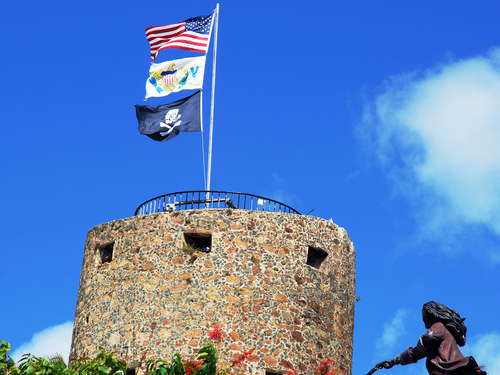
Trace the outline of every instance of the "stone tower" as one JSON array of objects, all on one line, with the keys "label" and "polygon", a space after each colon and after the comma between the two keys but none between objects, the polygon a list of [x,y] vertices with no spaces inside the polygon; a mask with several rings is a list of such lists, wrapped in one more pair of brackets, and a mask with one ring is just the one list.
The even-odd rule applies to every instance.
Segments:
[{"label": "stone tower", "polygon": [[253,356],[246,362],[245,374],[280,374],[297,367],[299,373],[310,374],[324,358],[332,358],[335,367],[351,375],[355,287],[355,255],[354,248],[345,230],[330,222],[319,218],[287,213],[232,209],[204,208],[157,212],[98,225],[89,231],[86,239],[73,336],[71,354],[78,357],[97,354],[99,345],[116,352],[127,361],[129,367],[143,367],[146,360],[153,358],[171,359],[175,352],[194,359],[197,351],[207,342],[209,329],[217,326],[227,334],[226,338],[219,348],[223,361],[229,361],[242,350],[255,349]]}]

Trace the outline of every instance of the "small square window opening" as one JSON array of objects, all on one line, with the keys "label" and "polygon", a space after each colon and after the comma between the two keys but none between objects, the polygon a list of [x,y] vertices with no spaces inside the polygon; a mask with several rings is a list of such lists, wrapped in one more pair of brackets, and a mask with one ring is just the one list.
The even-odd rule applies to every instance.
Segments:
[{"label": "small square window opening", "polygon": [[329,254],[325,251],[319,248],[315,248],[309,245],[308,250],[307,259],[306,264],[318,269],[319,269],[321,265],[324,261],[328,255]]},{"label": "small square window opening", "polygon": [[111,262],[113,257],[113,254],[114,242],[113,242],[100,246],[99,247],[99,251],[101,259],[102,264]]},{"label": "small square window opening", "polygon": [[212,245],[212,235],[209,233],[184,233],[184,238],[186,245],[192,248],[197,251],[206,252],[210,252]]}]

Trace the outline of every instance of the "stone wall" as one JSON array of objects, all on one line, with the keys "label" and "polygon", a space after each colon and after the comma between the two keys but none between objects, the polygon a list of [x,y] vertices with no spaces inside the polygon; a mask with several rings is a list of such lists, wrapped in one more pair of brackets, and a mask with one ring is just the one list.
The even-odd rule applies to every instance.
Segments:
[{"label": "stone wall", "polygon": [[[170,359],[175,352],[192,359],[208,338],[208,329],[217,326],[227,333],[226,340],[219,346],[224,360],[229,361],[241,351],[255,348],[254,354],[243,371],[248,374],[263,374],[267,371],[282,373],[293,367],[308,375],[324,358],[332,358],[335,366],[351,374],[355,287],[355,257],[354,248],[345,230],[323,219],[299,215],[239,210],[219,210],[205,209],[139,216],[98,225],[89,231],[86,242],[76,311],[71,353],[78,357],[97,354],[99,346],[118,352],[130,367],[141,366],[150,358]],[[185,232],[189,238],[200,236],[206,240],[211,235],[210,252],[187,254]]]}]

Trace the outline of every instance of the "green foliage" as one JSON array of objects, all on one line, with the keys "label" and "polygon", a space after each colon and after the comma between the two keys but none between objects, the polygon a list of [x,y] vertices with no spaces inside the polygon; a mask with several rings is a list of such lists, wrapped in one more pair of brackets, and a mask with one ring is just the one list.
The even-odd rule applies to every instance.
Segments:
[{"label": "green foliage", "polygon": [[[69,368],[59,354],[47,359],[25,354],[17,365],[8,355],[10,344],[4,341],[0,341],[0,375],[116,375],[118,371],[126,372],[126,362],[115,353],[106,352],[104,348],[99,347],[100,352],[93,358],[86,357],[72,360],[72,364]],[[206,345],[198,352],[197,360],[183,360],[178,352],[174,355],[171,362],[160,359],[151,359],[146,362],[146,375],[225,375],[239,373],[238,366],[252,357],[254,349],[243,351],[241,355],[229,364],[221,364],[218,369],[219,353],[215,348],[212,341],[207,341]],[[326,358],[314,372],[315,375],[343,375],[343,372],[331,367],[332,360]],[[209,334],[210,339],[220,342],[224,341],[225,333],[216,326]],[[297,368],[289,371],[287,375],[297,375]]]},{"label": "green foliage", "polygon": [[198,353],[198,358],[199,360],[203,359],[204,360],[201,371],[200,370],[200,375],[215,375],[217,370],[217,363],[218,359],[217,352],[210,340]]},{"label": "green foliage", "polygon": [[4,341],[0,341],[0,375],[16,374],[17,369],[13,360],[8,356],[8,352],[10,351],[10,343]]},{"label": "green foliage", "polygon": [[183,246],[183,250],[186,254],[191,255],[195,254],[196,253],[200,252],[200,248],[196,247],[192,245],[190,245],[186,243],[184,243]]},{"label": "green foliage", "polygon": [[146,375],[185,375],[184,367],[181,360],[180,356],[177,352],[173,358],[171,362],[159,359],[155,360],[148,360],[146,367]]},{"label": "green foliage", "polygon": [[0,375],[95,375],[114,374],[118,371],[126,371],[126,362],[114,353],[109,353],[99,346],[100,352],[94,359],[86,357],[76,360],[69,368],[59,354],[47,359],[29,354],[24,354],[16,366],[14,362],[7,354],[10,350],[10,345],[8,342],[0,341]]},{"label": "green foliage", "polygon": [[12,373],[15,374],[27,375],[64,374],[72,375],[76,373],[72,369],[67,367],[64,361],[60,355],[57,355],[51,358],[47,359],[40,357],[33,356],[29,354],[25,354],[21,359],[18,364],[17,371]]},{"label": "green foliage", "polygon": [[[210,340],[198,353],[198,361],[195,362],[193,367],[193,363],[187,361],[183,362],[178,352],[174,355],[171,362],[159,359],[152,359],[147,361],[146,368],[147,369],[146,374],[149,375],[215,375],[217,371],[217,363],[218,359],[217,352]],[[202,361],[201,367],[196,365]]]},{"label": "green foliage", "polygon": [[99,347],[100,353],[93,359],[86,357],[75,360],[71,367],[77,374],[82,375],[114,374],[119,371],[125,372],[127,367],[126,362],[115,353],[106,352],[103,347]]}]

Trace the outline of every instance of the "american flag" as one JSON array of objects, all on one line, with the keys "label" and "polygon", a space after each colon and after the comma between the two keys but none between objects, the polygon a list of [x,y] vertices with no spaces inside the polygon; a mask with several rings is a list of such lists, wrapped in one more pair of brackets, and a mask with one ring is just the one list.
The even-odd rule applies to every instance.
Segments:
[{"label": "american flag", "polygon": [[153,62],[159,51],[164,49],[175,48],[196,52],[207,53],[209,42],[213,14],[209,15],[192,18],[179,23],[168,25],[150,27],[146,29],[146,35],[151,47],[151,56]]}]

